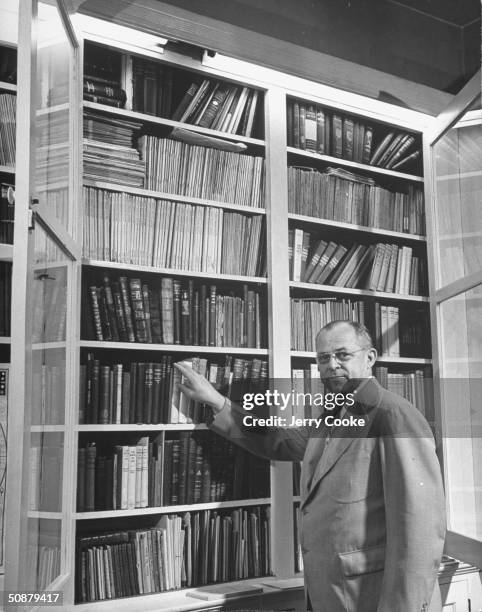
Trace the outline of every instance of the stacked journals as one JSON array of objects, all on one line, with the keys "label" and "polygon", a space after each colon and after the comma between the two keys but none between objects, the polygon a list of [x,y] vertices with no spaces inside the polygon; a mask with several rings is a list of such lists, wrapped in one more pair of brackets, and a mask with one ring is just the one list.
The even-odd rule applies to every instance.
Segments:
[{"label": "stacked journals", "polygon": [[191,145],[173,140],[146,135],[138,139],[142,157],[146,164],[146,187],[151,190],[203,198],[253,207],[264,207],[264,161],[262,157],[236,153],[201,146]]},{"label": "stacked journals", "polygon": [[[102,363],[89,352],[86,364],[80,366],[80,380],[79,423],[103,424],[154,423],[182,423],[203,422],[211,413],[205,406],[189,400],[180,392],[179,385],[183,381],[179,370],[173,367],[173,360],[171,356],[163,355],[159,363],[131,362],[127,364],[117,363],[109,365]],[[253,390],[265,388],[268,374],[267,362],[257,359],[234,358],[226,356],[224,366],[204,358],[194,357],[189,361],[193,369],[204,376],[227,396],[238,399],[243,391]]]},{"label": "stacked journals", "polygon": [[424,258],[414,255],[412,247],[381,243],[368,245],[349,243],[342,244],[337,242],[316,238],[311,234],[300,229],[289,230],[289,252],[291,280],[312,283],[351,288],[361,288],[369,290],[408,295],[418,295],[426,291]]},{"label": "stacked journals", "polygon": [[153,439],[143,435],[135,444],[118,444],[104,451],[99,450],[95,442],[89,442],[78,449],[77,508],[79,512],[101,510],[126,510],[138,508],[216,502],[252,498],[261,498],[269,496],[269,462],[255,457],[224,439],[209,432],[196,433],[181,431],[177,439],[164,439],[164,433],[157,434]]},{"label": "stacked journals", "polygon": [[291,299],[291,342],[293,350],[304,351],[316,351],[315,338],[318,331],[329,322],[337,320],[349,320],[358,322],[367,326],[372,336],[376,348],[380,356],[403,356],[410,357],[426,355],[429,344],[428,339],[429,329],[427,311],[421,308],[401,309],[394,306],[381,304],[377,301],[365,300],[337,299],[332,298],[319,300],[307,299]]},{"label": "stacked journals", "polygon": [[16,95],[8,93],[0,93],[0,165],[11,166],[15,166],[15,152],[16,148],[15,143],[16,119]]},{"label": "stacked journals", "polygon": [[376,185],[373,179],[351,173],[341,168],[327,168],[323,173],[309,168],[288,167],[288,199],[290,212],[303,215],[395,231],[421,235],[425,233],[423,190],[410,184],[407,186],[408,193],[393,192]]},{"label": "stacked journals", "polygon": [[177,279],[163,277],[155,282],[150,281],[150,286],[139,278],[121,277],[111,285],[109,277],[104,275],[102,287],[91,285],[88,289],[91,317],[87,322],[87,337],[99,341],[111,341],[237,347],[261,348],[261,329],[260,294],[244,285],[240,288],[242,297],[231,292],[228,296],[220,294],[216,285],[205,285],[195,286],[193,278],[183,283]]},{"label": "stacked journals", "polygon": [[378,127],[374,134],[373,127],[365,122],[335,111],[328,110],[316,104],[297,100],[289,100],[287,108],[287,128],[288,146],[365,164],[396,170],[419,159],[421,154],[421,148],[413,149],[420,146],[414,135],[396,130],[386,132],[386,128]]},{"label": "stacked journals", "polygon": [[142,187],[145,179],[145,164],[140,158],[138,150],[133,145],[137,134],[142,127],[141,123],[113,117],[102,116],[95,113],[86,112],[83,126],[84,180],[105,181],[135,187]]},{"label": "stacked journals", "polygon": [[271,573],[270,558],[270,507],[252,506],[235,510],[187,512],[182,515],[163,515],[155,525],[149,529],[127,530],[86,537],[79,537],[77,543],[77,602],[85,602],[159,592],[186,587],[266,575]]},{"label": "stacked journals", "polygon": [[221,208],[190,204],[92,188],[84,187],[84,216],[83,255],[90,259],[184,270],[252,276],[264,274],[264,222],[262,215],[246,215],[238,212],[226,211]]}]

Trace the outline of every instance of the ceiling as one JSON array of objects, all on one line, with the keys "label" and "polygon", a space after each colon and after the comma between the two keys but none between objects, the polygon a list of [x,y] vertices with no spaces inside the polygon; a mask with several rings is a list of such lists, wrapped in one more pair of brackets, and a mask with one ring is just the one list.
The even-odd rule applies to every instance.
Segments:
[{"label": "ceiling", "polygon": [[166,4],[300,46],[359,64],[452,94],[456,94],[480,66],[480,0],[202,0],[161,0]]}]

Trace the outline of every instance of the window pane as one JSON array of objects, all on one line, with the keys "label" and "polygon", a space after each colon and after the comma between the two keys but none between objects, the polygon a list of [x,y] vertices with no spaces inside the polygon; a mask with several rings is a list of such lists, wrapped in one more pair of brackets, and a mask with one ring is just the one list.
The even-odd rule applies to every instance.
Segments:
[{"label": "window pane", "polygon": [[442,347],[442,425],[445,442],[446,490],[449,503],[449,523],[450,529],[464,535],[478,539],[482,539],[482,407],[481,403],[482,393],[482,285],[456,296],[441,304],[440,309]]},{"label": "window pane", "polygon": [[434,145],[434,153],[436,176],[436,202],[438,259],[440,263],[437,284],[438,288],[481,269],[482,265],[482,120],[481,111],[474,110],[467,113],[462,120]]}]

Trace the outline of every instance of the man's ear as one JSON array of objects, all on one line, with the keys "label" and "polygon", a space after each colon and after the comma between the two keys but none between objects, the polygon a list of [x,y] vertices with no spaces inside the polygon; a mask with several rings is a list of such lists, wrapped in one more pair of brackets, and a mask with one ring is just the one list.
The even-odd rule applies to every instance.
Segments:
[{"label": "man's ear", "polygon": [[372,368],[376,362],[378,355],[377,350],[373,347],[367,350],[367,363],[368,367]]}]

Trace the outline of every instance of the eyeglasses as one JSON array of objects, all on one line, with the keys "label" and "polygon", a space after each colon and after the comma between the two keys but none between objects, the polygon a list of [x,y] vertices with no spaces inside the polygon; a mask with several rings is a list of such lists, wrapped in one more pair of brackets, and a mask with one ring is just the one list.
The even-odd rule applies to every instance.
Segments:
[{"label": "eyeglasses", "polygon": [[333,352],[317,354],[316,358],[318,363],[324,365],[329,363],[332,357],[339,363],[350,361],[354,356],[357,353],[364,350],[368,350],[369,347],[365,347],[352,351],[341,350]]}]

